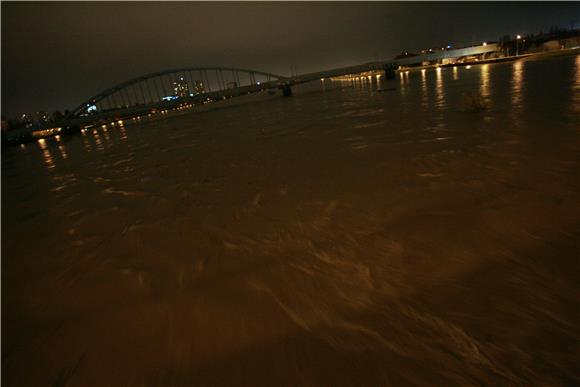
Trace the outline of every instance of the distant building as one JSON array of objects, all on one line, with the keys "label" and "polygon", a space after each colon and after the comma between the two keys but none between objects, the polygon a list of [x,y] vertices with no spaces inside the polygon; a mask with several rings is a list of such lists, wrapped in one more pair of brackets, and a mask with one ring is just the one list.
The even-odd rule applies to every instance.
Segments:
[{"label": "distant building", "polygon": [[203,94],[205,91],[204,85],[202,81],[200,80],[196,80],[195,83],[194,90],[196,94]]},{"label": "distant building", "polygon": [[46,123],[51,121],[51,117],[49,113],[45,111],[37,111],[36,114],[36,118],[39,123]]},{"label": "distant building", "polygon": [[179,77],[175,82],[174,81],[172,87],[173,85],[174,96],[179,97],[186,97],[190,95],[189,88],[187,81],[185,81],[183,77]]},{"label": "distant building", "polygon": [[28,128],[32,127],[34,123],[32,118],[31,115],[25,113],[21,115],[19,120],[21,124],[27,128]]},{"label": "distant building", "polygon": [[400,67],[411,66],[418,64],[425,66],[429,65],[444,64],[449,64],[459,62],[484,60],[492,57],[497,54],[499,48],[497,43],[493,42],[485,42],[480,45],[460,48],[453,48],[449,45],[438,49],[431,49],[422,50],[422,55],[411,56],[409,55],[401,57],[400,56],[395,59]]}]

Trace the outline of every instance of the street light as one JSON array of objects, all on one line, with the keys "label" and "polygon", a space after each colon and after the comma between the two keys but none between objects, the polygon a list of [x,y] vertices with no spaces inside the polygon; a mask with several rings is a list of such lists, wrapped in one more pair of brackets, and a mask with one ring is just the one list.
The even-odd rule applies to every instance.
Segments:
[{"label": "street light", "polygon": [[519,42],[520,38],[521,40],[521,35],[518,34],[517,36],[516,45],[516,56],[518,56]]}]

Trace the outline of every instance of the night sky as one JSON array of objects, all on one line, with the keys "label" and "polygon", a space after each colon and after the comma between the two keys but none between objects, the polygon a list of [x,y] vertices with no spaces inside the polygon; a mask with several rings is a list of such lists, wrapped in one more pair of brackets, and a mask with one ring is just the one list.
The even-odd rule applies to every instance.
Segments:
[{"label": "night sky", "polygon": [[2,114],[10,116],[40,110],[71,109],[93,95],[122,81],[147,73],[165,69],[206,65],[239,67],[290,75],[292,65],[301,73],[390,58],[404,50],[415,51],[425,47],[449,44],[458,46],[498,39],[502,35],[547,30],[553,25],[569,28],[580,21],[580,3],[361,3],[296,3],[214,3],[190,2],[168,3],[70,3],[1,2],[2,60]]}]

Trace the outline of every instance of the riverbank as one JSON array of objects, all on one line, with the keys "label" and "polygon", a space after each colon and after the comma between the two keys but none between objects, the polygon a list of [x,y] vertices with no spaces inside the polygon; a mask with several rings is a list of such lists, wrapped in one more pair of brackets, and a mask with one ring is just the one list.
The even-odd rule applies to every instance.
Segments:
[{"label": "riverbank", "polygon": [[477,65],[510,62],[525,59],[539,59],[557,56],[577,55],[580,54],[580,47],[575,47],[575,48],[552,51],[533,53],[527,53],[516,56],[512,56],[482,60],[471,61],[467,62],[443,64],[437,64],[421,66],[403,68],[396,70],[397,72],[418,71],[426,69],[454,67],[463,67]]}]

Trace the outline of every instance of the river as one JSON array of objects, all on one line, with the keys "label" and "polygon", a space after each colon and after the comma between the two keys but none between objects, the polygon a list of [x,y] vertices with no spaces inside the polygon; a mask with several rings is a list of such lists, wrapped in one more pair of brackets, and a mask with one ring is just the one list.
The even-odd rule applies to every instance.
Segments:
[{"label": "river", "polygon": [[278,98],[91,129],[81,135],[51,139],[2,150],[2,377],[4,386],[329,386],[575,385],[579,383],[579,202],[580,55],[544,59],[400,73],[395,80],[322,81],[296,88],[291,98]]}]

